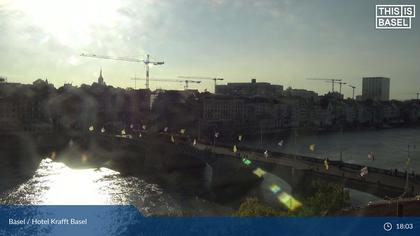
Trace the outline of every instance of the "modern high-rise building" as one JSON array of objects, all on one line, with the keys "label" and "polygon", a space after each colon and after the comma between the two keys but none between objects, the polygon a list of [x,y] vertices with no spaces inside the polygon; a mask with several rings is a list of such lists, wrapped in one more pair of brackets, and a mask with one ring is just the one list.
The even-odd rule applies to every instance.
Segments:
[{"label": "modern high-rise building", "polygon": [[363,100],[369,100],[384,101],[388,101],[390,97],[390,78],[382,77],[364,77],[363,80],[363,85],[362,94]]}]

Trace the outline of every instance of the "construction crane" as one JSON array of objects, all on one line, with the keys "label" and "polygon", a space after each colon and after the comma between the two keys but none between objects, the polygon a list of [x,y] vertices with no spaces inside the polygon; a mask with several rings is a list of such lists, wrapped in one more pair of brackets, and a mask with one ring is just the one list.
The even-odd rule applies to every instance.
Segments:
[{"label": "construction crane", "polygon": [[[153,79],[153,81],[170,82],[176,82],[185,83],[184,85],[184,89],[187,90],[189,86],[189,83],[201,83],[201,81],[195,80],[181,80],[165,79]],[[138,80],[143,80],[145,79],[135,77],[131,78],[131,79],[135,81]]]},{"label": "construction crane", "polygon": [[420,92],[416,92],[412,93],[408,93],[410,94],[403,93],[401,93],[407,95],[405,96],[410,96],[410,97],[415,94],[416,96],[416,100],[419,101]]},{"label": "construction crane", "polygon": [[415,92],[411,93],[411,91],[409,94],[405,93],[400,93],[406,95],[406,96],[410,96],[410,97],[415,94],[416,95],[416,99],[418,102],[419,98],[420,92]]},{"label": "construction crane", "polygon": [[190,76],[178,76],[178,78],[188,79],[192,79],[207,80],[213,80],[214,82],[214,93],[216,90],[217,81],[221,81],[225,79],[218,77],[206,77]]},{"label": "construction crane", "polygon": [[138,80],[142,80],[142,78],[138,78],[135,74],[133,78],[130,79],[133,80],[134,80],[134,89],[138,89],[136,87],[137,82],[136,84],[137,79]]},{"label": "construction crane", "polygon": [[347,85],[352,88],[352,98],[354,101],[355,97],[355,88],[357,87],[349,84]]},{"label": "construction crane", "polygon": [[[339,92],[341,95],[342,89],[342,85],[346,85],[348,83],[339,81],[335,83],[339,84]],[[334,83],[331,81],[325,81],[328,83]]]},{"label": "construction crane", "polygon": [[[306,80],[318,80],[327,81],[331,83],[332,83],[332,92],[334,92],[334,86],[336,82],[339,82],[343,80],[339,79],[335,79],[319,78],[309,78]],[[340,86],[341,88],[341,85]]]},{"label": "construction crane", "polygon": [[146,89],[149,89],[149,69],[150,65],[163,65],[164,63],[164,61],[151,61],[150,59],[150,55],[148,54],[146,55],[146,59],[140,59],[125,57],[113,57],[100,55],[92,54],[87,54],[83,53],[80,56],[86,57],[90,57],[103,59],[118,60],[133,62],[142,62],[145,64],[146,70],[146,85],[145,83]]}]

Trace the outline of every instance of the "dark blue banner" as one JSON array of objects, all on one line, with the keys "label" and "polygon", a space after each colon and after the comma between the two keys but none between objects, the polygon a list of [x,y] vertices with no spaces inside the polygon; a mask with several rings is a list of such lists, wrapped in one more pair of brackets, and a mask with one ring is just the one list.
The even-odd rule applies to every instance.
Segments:
[{"label": "dark blue banner", "polygon": [[240,218],[228,217],[143,217],[135,207],[131,206],[0,206],[0,235],[201,235],[294,235],[298,236],[313,235],[367,235],[371,236],[380,235],[411,235],[416,236],[420,235],[420,218],[398,217],[310,217],[306,218],[294,217],[280,217],[274,218],[266,217],[244,217]]}]

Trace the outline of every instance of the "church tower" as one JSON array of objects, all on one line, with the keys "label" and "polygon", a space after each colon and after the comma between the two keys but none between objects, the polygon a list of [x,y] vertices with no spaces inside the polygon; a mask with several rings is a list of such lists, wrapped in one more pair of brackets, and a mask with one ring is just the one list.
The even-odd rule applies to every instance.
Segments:
[{"label": "church tower", "polygon": [[100,70],[100,74],[98,78],[98,84],[103,85],[105,85],[104,78],[103,80],[102,73],[102,67]]}]

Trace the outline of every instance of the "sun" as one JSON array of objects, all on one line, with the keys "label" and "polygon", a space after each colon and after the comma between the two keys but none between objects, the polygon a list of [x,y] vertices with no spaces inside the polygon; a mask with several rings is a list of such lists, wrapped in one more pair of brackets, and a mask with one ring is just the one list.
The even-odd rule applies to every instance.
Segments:
[{"label": "sun", "polygon": [[46,35],[46,37],[52,37],[62,44],[69,46],[81,46],[89,44],[94,40],[93,35],[97,30],[111,30],[117,26],[119,16],[118,11],[122,5],[121,0],[32,0],[6,0],[6,7],[21,15],[26,24],[34,26],[41,29]]}]

